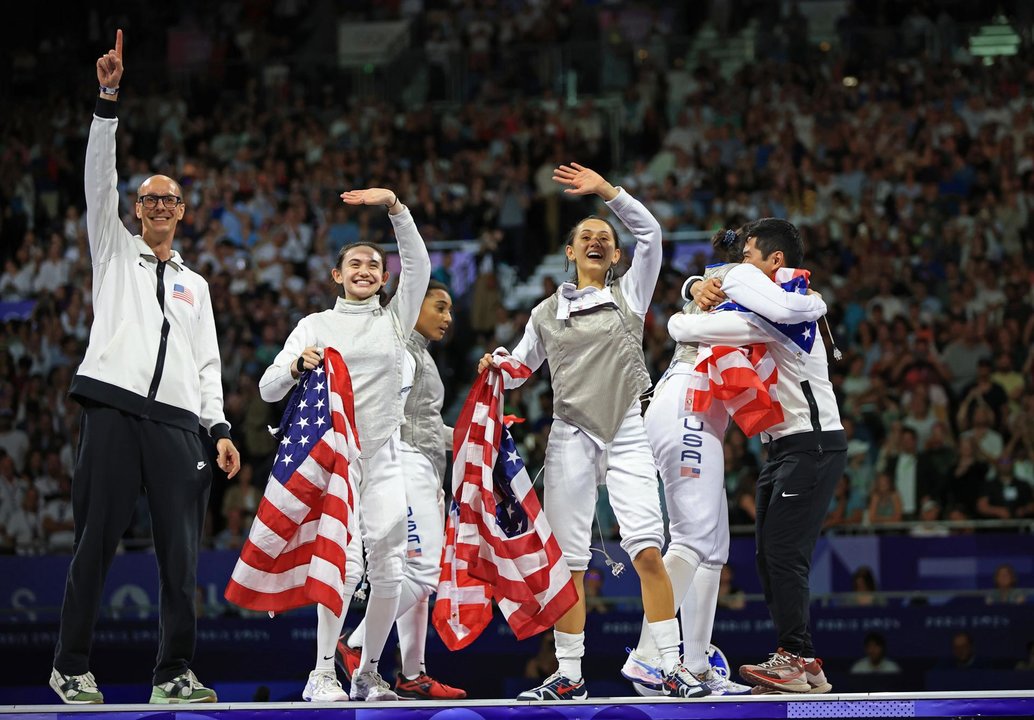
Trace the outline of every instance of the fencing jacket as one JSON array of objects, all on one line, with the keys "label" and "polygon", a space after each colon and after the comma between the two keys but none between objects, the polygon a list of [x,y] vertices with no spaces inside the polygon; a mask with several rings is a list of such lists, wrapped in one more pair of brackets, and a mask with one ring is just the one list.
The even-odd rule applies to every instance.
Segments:
[{"label": "fencing jacket", "polygon": [[[620,189],[618,195],[607,203],[636,238],[636,249],[628,272],[603,290],[593,287],[578,289],[572,283],[564,283],[555,294],[536,306],[526,327],[524,335],[512,355],[535,371],[548,359],[553,384],[555,417],[582,429],[601,445],[612,441],[629,410],[650,386],[642,346],[644,321],[660,269],[661,259],[661,227],[641,203]],[[519,386],[525,379],[503,379],[507,389]],[[505,354],[505,348],[495,352]]]},{"label": "fencing jacket", "polygon": [[434,361],[427,349],[429,340],[414,329],[408,342],[403,376],[404,418],[400,431],[403,444],[424,455],[436,470],[439,481],[445,477],[447,443],[451,443],[451,432],[444,423],[441,413],[444,401],[444,386]]},{"label": "fencing jacket", "polygon": [[[675,314],[668,321],[669,335],[678,342],[691,342],[712,345],[740,346],[765,342],[778,368],[777,394],[784,411],[785,419],[761,435],[764,442],[804,432],[825,432],[843,430],[836,400],[829,376],[826,350],[821,338],[815,339],[809,354],[769,326],[766,319],[750,313],[724,311],[697,315]],[[723,281],[722,290],[734,302],[748,308],[760,308],[767,319],[781,323],[790,303],[797,303],[799,298],[812,298],[821,302],[818,298],[783,292],[754,266],[745,263],[740,265],[736,273],[730,272]],[[766,303],[768,287],[758,282],[759,278],[777,290],[780,303]],[[740,272],[739,268],[753,268]]]},{"label": "fencing jacket", "polygon": [[291,369],[306,347],[335,347],[345,360],[353,388],[356,425],[363,458],[370,458],[398,430],[403,418],[402,378],[405,344],[416,323],[430,276],[430,262],[426,248],[408,208],[389,216],[398,240],[401,268],[397,290],[388,305],[382,307],[377,294],[361,302],[338,297],[334,308],[303,317],[259,381],[260,396],[267,402],[277,402],[298,382],[291,374]]},{"label": "fencing jacket", "polygon": [[215,438],[229,437],[229,425],[224,417],[219,350],[208,283],[185,265],[177,251],[168,261],[161,263],[141,236],[132,234],[119,220],[115,141],[117,125],[116,102],[99,99],[89,133],[85,167],[85,194],[87,206],[87,226],[93,272],[93,300],[94,318],[86,353],[71,383],[70,394],[80,402],[107,405],[146,419],[165,423],[196,433],[200,424]]}]

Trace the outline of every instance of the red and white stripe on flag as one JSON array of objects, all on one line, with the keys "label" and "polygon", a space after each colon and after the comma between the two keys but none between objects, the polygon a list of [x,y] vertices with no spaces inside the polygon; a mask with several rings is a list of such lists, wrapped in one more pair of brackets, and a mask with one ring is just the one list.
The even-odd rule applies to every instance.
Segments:
[{"label": "red and white stripe on flag", "polygon": [[754,344],[742,348],[723,346],[701,347],[692,379],[693,387],[693,411],[700,413],[706,412],[715,400],[722,402],[727,412],[746,435],[751,437],[783,421],[784,413],[776,392],[778,373],[774,360],[764,344]]},{"label": "red and white stripe on flag", "polygon": [[[471,388],[454,431],[453,506],[448,519],[439,586],[433,614],[433,623],[446,646],[455,651],[471,643],[491,621],[490,598],[495,600],[517,638],[521,640],[548,629],[577,602],[577,592],[558,543],[549,526],[529,476],[502,421],[503,395],[502,372],[513,377],[529,377],[530,369],[511,358],[496,358],[496,368],[482,373]],[[496,516],[501,503],[506,516],[521,518],[513,526],[504,528]],[[507,487],[497,487],[497,477],[504,478]],[[505,455],[500,452],[501,445],[508,447]]]},{"label": "red and white stripe on flag", "polygon": [[360,444],[355,425],[353,390],[345,361],[334,348],[325,348],[323,365],[303,375],[287,407],[278,432],[280,443],[274,465],[247,540],[224,593],[227,600],[246,609],[275,613],[315,603],[322,604],[340,615],[343,606],[345,554],[349,540],[357,529],[355,513],[357,494],[348,466],[359,456]]}]

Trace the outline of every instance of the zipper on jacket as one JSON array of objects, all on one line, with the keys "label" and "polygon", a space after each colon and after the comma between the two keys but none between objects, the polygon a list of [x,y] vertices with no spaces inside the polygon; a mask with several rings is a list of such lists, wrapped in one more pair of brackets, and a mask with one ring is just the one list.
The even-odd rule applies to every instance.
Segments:
[{"label": "zipper on jacket", "polygon": [[[162,312],[163,321],[161,330],[160,339],[155,368],[147,397],[147,406],[154,402],[163,373],[167,350],[170,323],[164,313],[165,288],[164,279],[164,274],[167,263],[159,260],[156,268],[157,282],[157,288],[156,293],[159,306]],[[145,411],[143,417],[147,418],[149,414]]]},{"label": "zipper on jacket", "polygon": [[824,453],[821,442],[821,428],[819,410],[809,380],[803,380],[801,383],[802,390],[809,407],[812,428],[816,435],[817,443],[817,449],[820,456]]}]

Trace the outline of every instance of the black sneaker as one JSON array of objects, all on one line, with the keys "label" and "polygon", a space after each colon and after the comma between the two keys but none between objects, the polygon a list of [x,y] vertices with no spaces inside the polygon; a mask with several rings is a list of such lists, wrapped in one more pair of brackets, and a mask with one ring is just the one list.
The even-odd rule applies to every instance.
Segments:
[{"label": "black sneaker", "polygon": [[517,700],[585,700],[588,696],[584,680],[575,682],[563,675],[558,671],[545,680],[542,685],[523,692],[518,695]]}]

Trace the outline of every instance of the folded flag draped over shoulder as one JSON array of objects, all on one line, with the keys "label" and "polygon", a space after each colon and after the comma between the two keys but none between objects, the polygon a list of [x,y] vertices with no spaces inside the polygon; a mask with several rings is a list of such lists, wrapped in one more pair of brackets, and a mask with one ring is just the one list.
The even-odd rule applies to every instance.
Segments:
[{"label": "folded flag draped over shoulder", "polygon": [[280,442],[272,470],[247,540],[224,593],[230,602],[247,609],[275,613],[314,603],[324,605],[340,616],[344,589],[345,550],[353,532],[357,531],[355,513],[357,494],[348,467],[359,456],[360,444],[355,427],[353,391],[347,368],[338,351],[326,347],[322,365],[304,374],[291,396],[275,436]]},{"label": "folded flag draped over shoulder", "polygon": [[[750,437],[783,421],[784,414],[776,392],[778,370],[765,344],[755,344],[739,348],[724,346],[701,347],[693,377],[693,411],[704,413],[715,400],[722,402],[728,413],[745,434]],[[810,352],[817,332],[816,322],[792,324],[773,323],[748,309],[729,301],[719,306],[716,310],[745,312],[756,323],[772,334],[774,340],[792,344],[804,352]],[[781,268],[777,271],[775,280],[787,292],[807,293],[810,272],[803,269]]]},{"label": "folded flag draped over shoulder", "polygon": [[517,638],[524,639],[552,627],[577,601],[577,591],[526,470],[503,418],[503,372],[512,377],[529,377],[530,369],[510,358],[496,358],[497,366],[481,374],[473,385],[454,430],[453,503],[448,516],[440,579],[432,619],[438,633],[449,650],[461,649],[475,640],[492,619],[491,601],[495,600]]}]

